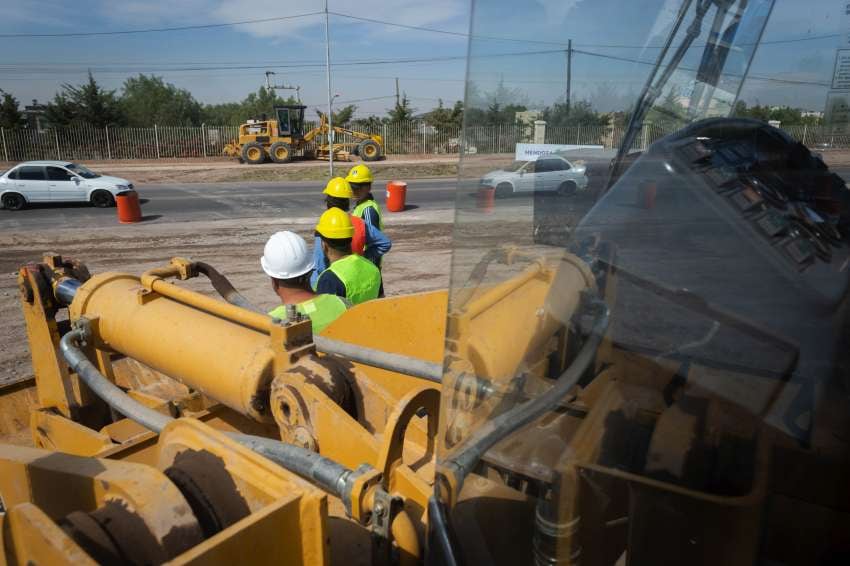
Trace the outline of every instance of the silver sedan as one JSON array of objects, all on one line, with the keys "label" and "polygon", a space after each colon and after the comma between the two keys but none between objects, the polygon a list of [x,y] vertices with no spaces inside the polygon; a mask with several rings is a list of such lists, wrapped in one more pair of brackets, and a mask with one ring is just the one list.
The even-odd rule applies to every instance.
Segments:
[{"label": "silver sedan", "polygon": [[497,197],[505,197],[514,194],[544,192],[557,192],[564,195],[571,195],[587,188],[588,182],[585,165],[575,165],[560,156],[547,156],[534,161],[515,161],[509,166],[502,169],[489,172],[481,178],[481,186],[495,188]]}]

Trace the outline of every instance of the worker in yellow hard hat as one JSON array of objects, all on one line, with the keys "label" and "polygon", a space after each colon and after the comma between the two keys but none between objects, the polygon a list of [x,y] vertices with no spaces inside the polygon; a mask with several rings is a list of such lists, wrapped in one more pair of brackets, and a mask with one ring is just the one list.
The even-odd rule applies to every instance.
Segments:
[{"label": "worker in yellow hard hat", "polygon": [[334,295],[312,293],[309,283],[310,275],[315,270],[305,240],[291,231],[282,231],[272,235],[267,242],[260,260],[262,269],[271,279],[272,289],[283,303],[268,313],[271,317],[283,320],[288,319],[287,305],[293,305],[296,312],[310,319],[313,333],[318,334],[345,312],[350,305],[347,299]]},{"label": "worker in yellow hard hat", "polygon": [[321,239],[321,248],[329,267],[319,274],[316,289],[316,293],[336,295],[348,299],[353,305],[378,297],[381,286],[381,274],[378,268],[370,261],[361,256],[352,253],[351,247],[354,228],[350,217],[346,212],[338,208],[330,208],[322,214],[316,227],[316,233]]},{"label": "worker in yellow hard hat", "polygon": [[[351,187],[355,204],[353,216],[361,218],[367,227],[383,232],[383,223],[380,208],[373,196],[371,190],[374,179],[370,168],[362,163],[351,168],[345,179]],[[386,251],[376,254],[375,262],[380,270],[382,266],[382,259]],[[370,254],[368,242],[365,254]],[[381,297],[385,293],[381,288]],[[391,247],[391,242],[388,237],[387,240]]]},{"label": "worker in yellow hard hat", "polygon": [[355,206],[353,214],[361,218],[368,224],[370,224],[378,229],[383,230],[382,218],[380,208],[373,196],[371,191],[374,178],[371,171],[368,166],[361,164],[351,168],[345,179],[349,184],[352,190],[355,201]]},{"label": "worker in yellow hard hat", "polygon": [[[378,228],[367,224],[360,218],[352,215],[351,219],[355,229],[355,234],[352,241],[352,249],[353,253],[360,255],[371,261],[380,268],[381,259],[390,249],[392,244],[389,238]],[[339,176],[330,180],[323,191],[327,208],[337,208],[348,213],[350,207],[351,199],[355,197],[349,183]],[[310,281],[312,289],[316,289],[319,275],[328,267],[319,236],[317,234],[314,249],[313,258],[315,269]]]}]

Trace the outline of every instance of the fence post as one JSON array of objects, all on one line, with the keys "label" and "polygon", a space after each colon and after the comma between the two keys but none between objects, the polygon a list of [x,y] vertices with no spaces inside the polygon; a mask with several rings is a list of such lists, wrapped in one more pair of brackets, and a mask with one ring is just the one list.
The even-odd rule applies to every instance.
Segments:
[{"label": "fence post", "polygon": [[801,143],[805,146],[806,145],[807,131],[807,124],[804,124],[803,132],[802,137]]},{"label": "fence post", "polygon": [[0,127],[0,136],[2,136],[2,139],[4,155],[5,161],[9,161],[8,153],[5,135],[5,128]]},{"label": "fence post", "polygon": [[642,150],[646,150],[648,142],[648,136],[649,130],[648,125],[649,124],[646,123],[642,124]]},{"label": "fence post", "polygon": [[112,160],[111,147],[109,136],[108,125],[105,125],[105,133],[107,149],[107,155],[109,160]]},{"label": "fence post", "polygon": [[201,126],[202,147],[203,153],[203,157],[206,158],[207,156],[206,140],[205,133],[205,125],[203,122]]},{"label": "fence post", "polygon": [[61,160],[61,156],[59,143],[58,134],[58,128],[54,128],[54,135],[56,147],[57,155],[57,160]]},{"label": "fence post", "polygon": [[387,135],[386,128],[387,130],[386,124],[382,124],[381,129],[382,127],[381,133],[382,131],[382,140],[384,145],[383,152],[386,156],[388,145]]},{"label": "fence post", "polygon": [[155,140],[156,156],[157,157],[155,158],[160,159],[160,151],[158,135],[158,128],[156,123],[154,126]]}]

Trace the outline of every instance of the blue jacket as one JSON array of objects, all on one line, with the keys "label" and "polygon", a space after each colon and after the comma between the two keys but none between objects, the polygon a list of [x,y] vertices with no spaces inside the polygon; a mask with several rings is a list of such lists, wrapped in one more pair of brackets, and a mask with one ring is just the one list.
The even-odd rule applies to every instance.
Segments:
[{"label": "blue jacket", "polygon": [[[363,256],[380,268],[381,259],[391,248],[392,244],[390,239],[380,230],[367,222],[364,222],[366,233],[366,247]],[[319,275],[328,268],[325,255],[322,251],[321,244],[321,238],[317,235],[315,238],[313,255],[314,263],[314,270],[311,275],[310,282],[311,286],[315,291]]]}]

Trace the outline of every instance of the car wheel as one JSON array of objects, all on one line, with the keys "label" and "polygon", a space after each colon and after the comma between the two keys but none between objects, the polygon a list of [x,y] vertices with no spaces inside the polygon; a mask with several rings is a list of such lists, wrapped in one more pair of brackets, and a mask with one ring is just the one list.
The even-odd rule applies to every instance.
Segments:
[{"label": "car wheel", "polygon": [[249,164],[262,164],[266,159],[266,155],[264,147],[259,142],[249,142],[244,145],[241,154],[244,161]]},{"label": "car wheel", "polygon": [[506,198],[513,194],[513,187],[508,183],[502,183],[497,186],[495,192],[495,198]]},{"label": "car wheel", "polygon": [[91,204],[96,207],[101,208],[106,208],[111,207],[115,205],[115,200],[113,196],[109,191],[102,190],[98,190],[93,192],[90,198]]},{"label": "car wheel", "polygon": [[5,193],[0,200],[2,207],[6,209],[15,211],[20,210],[26,205],[26,201],[23,196],[17,193]]},{"label": "car wheel", "polygon": [[558,191],[559,195],[568,196],[574,195],[577,191],[577,186],[575,182],[571,181],[565,181],[559,186]]},{"label": "car wheel", "polygon": [[291,149],[290,145],[284,142],[276,142],[270,146],[269,153],[272,161],[281,164],[291,162]]}]

